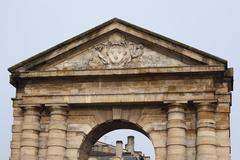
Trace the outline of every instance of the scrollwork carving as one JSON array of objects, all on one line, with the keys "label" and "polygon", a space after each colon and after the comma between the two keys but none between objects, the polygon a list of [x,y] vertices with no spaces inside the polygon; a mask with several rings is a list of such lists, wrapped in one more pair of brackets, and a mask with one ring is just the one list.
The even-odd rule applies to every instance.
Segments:
[{"label": "scrollwork carving", "polygon": [[121,34],[115,33],[103,41],[100,42],[83,51],[78,52],[75,56],[64,60],[63,62],[51,67],[49,70],[76,70],[101,69],[124,68],[136,68],[153,67],[170,66],[174,66],[185,65],[184,63],[176,59],[171,57],[171,58],[164,54],[162,54],[144,46],[142,44],[132,41]]},{"label": "scrollwork carving", "polygon": [[101,43],[91,48],[90,52],[92,52],[93,57],[89,62],[89,66],[95,66],[101,64],[102,64],[110,68],[121,67],[129,63],[135,58],[140,57],[143,53],[143,45],[130,42],[125,39],[125,37],[121,36],[111,36],[107,42]]}]

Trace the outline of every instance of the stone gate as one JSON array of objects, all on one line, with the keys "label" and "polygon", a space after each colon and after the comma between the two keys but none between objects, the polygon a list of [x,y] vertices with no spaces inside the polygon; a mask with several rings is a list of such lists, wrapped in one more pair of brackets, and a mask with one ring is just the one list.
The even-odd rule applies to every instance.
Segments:
[{"label": "stone gate", "polygon": [[229,115],[231,103],[231,94],[233,82],[232,69],[227,67],[227,61],[191,47],[118,19],[113,19],[47,50],[9,68],[11,75],[10,83],[16,88],[16,96],[13,100],[13,112],[14,120],[12,129],[11,160],[87,160],[92,146],[101,136],[115,129],[131,129],[141,132],[151,140],[155,150],[156,160],[230,160],[230,136]]}]

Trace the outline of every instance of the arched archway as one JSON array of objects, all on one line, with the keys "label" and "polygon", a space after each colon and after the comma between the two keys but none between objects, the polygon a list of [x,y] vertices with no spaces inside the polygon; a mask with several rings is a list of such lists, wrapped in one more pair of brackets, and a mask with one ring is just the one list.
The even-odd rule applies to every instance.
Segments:
[{"label": "arched archway", "polygon": [[98,125],[95,127],[87,134],[82,143],[79,150],[79,160],[87,160],[92,147],[101,137],[109,132],[119,129],[129,129],[137,131],[141,133],[147,137],[152,142],[147,132],[143,130],[143,128],[137,124],[131,122],[126,120],[110,120]]}]

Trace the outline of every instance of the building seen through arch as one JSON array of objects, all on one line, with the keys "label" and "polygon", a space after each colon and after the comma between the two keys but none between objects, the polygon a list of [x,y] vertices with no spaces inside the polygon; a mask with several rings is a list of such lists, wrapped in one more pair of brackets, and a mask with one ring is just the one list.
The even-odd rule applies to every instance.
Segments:
[{"label": "building seen through arch", "polygon": [[[120,129],[131,129],[139,132],[149,138],[149,136],[147,132],[146,132],[138,125],[126,120],[121,120],[118,119],[114,120],[110,120],[98,125],[89,132],[84,138],[80,146],[79,151],[79,159],[83,159],[82,160],[96,157],[96,152],[92,152],[94,151],[98,151],[94,148],[95,145],[95,148],[97,143],[99,147],[98,148],[103,146],[98,143],[99,138],[108,133],[115,130]],[[137,152],[135,151],[134,138],[135,137],[129,136],[128,135],[128,140],[126,145],[125,146],[125,150],[123,150],[123,143],[121,140],[117,140],[116,143],[115,154],[111,154],[111,156],[107,158],[111,159],[139,159],[149,159],[149,157],[142,154],[141,151]],[[101,159],[99,155],[97,159]],[[101,157],[104,158],[102,157],[106,158],[108,157],[106,156]],[[108,107],[104,109],[106,110],[107,108],[112,109]],[[101,154],[105,154],[105,152]],[[127,109],[126,105],[125,108]]]},{"label": "building seen through arch", "polygon": [[135,149],[134,136],[128,136],[127,139],[127,143],[124,148],[124,146],[123,141],[119,140],[115,142],[117,143],[114,145],[109,144],[101,142],[98,141],[98,142],[93,145],[90,153],[89,156],[88,160],[113,160],[117,159],[128,160],[150,160],[150,156],[146,156],[142,151],[136,151]]},{"label": "building seen through arch", "polygon": [[230,133],[230,121],[231,93],[233,89],[233,69],[228,67],[227,61],[215,56],[126,22],[115,18],[77,36],[40,53],[9,68],[11,73],[10,82],[16,89],[16,95],[13,99],[13,119],[11,149],[11,160],[88,160],[91,156],[92,146],[97,142],[99,138],[107,133],[117,129],[132,129],[145,135],[152,142],[156,160],[229,160],[231,156]]}]

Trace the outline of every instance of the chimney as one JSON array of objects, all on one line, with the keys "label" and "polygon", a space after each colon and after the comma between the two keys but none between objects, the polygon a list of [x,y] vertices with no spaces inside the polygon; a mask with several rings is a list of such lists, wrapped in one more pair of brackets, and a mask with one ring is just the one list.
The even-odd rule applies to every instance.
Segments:
[{"label": "chimney", "polygon": [[130,152],[133,156],[134,152],[134,136],[128,136],[128,141],[126,147],[127,152]]},{"label": "chimney", "polygon": [[116,141],[116,157],[117,157],[121,158],[122,156],[123,150],[123,146],[122,148],[123,142],[121,141]]}]

